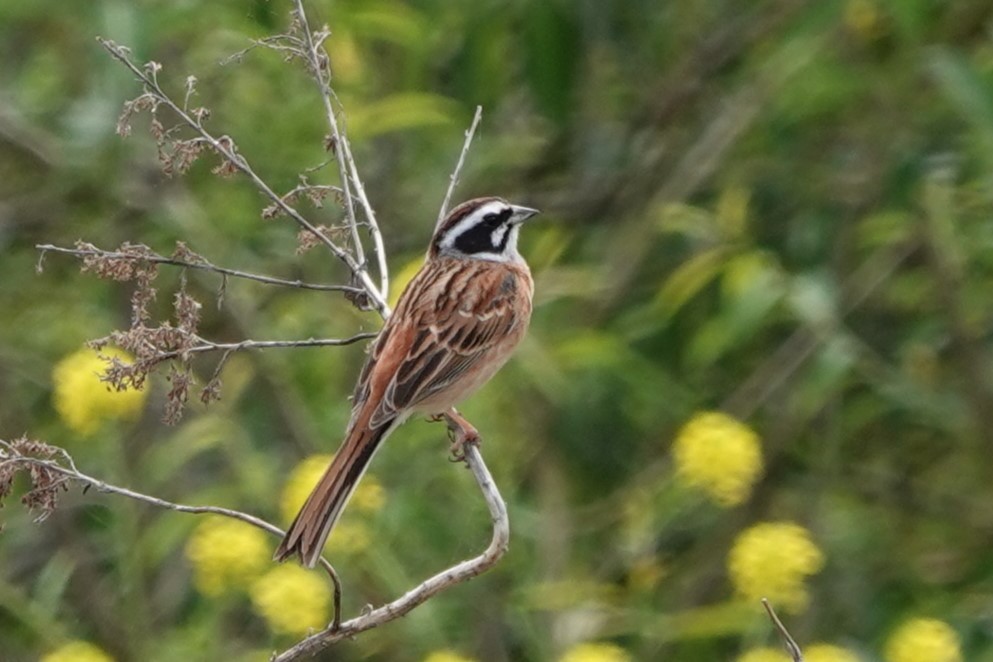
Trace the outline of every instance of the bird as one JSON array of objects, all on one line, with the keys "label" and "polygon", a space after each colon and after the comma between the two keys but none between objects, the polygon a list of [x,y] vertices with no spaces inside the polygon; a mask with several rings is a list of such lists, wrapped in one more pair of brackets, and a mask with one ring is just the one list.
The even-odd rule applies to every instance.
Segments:
[{"label": "bird", "polygon": [[291,524],[272,557],[280,562],[297,556],[302,565],[312,568],[318,562],[326,541],[377,450],[387,437],[414,413],[426,414],[435,420],[446,419],[455,439],[454,448],[480,440],[477,431],[454,407],[481,387],[505,364],[526,333],[530,321],[534,287],[530,269],[517,247],[521,224],[539,213],[537,209],[511,204],[499,197],[482,197],[457,205],[436,225],[423,266],[404,289],[394,310],[373,342],[352,394],[352,411],[340,448]]}]

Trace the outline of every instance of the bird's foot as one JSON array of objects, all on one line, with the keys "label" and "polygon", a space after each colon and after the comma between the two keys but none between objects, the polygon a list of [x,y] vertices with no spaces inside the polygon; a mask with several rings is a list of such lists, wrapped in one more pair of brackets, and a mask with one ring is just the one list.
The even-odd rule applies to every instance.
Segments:
[{"label": "bird's foot", "polygon": [[449,461],[454,462],[462,462],[466,461],[465,448],[467,444],[477,445],[482,441],[477,429],[453,408],[441,415],[446,421],[451,443]]}]

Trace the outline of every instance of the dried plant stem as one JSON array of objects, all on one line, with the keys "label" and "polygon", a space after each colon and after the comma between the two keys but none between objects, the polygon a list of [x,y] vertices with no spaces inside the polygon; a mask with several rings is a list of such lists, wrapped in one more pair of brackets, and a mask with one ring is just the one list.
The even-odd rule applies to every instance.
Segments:
[{"label": "dried plant stem", "polygon": [[154,72],[156,67],[150,67],[148,72],[141,69],[131,60],[126,49],[107,39],[98,38],[99,43],[116,59],[131,71],[145,86],[147,91],[160,103],[166,106],[185,124],[194,130],[207,145],[248,178],[275,206],[301,226],[316,236],[337,258],[343,262],[361,284],[377,309],[387,315],[389,308],[379,288],[352,255],[329,239],[271,188],[254,170],[249,163],[235,148],[232,140],[228,136],[217,137],[207,131],[199,120],[195,119],[161,89]]},{"label": "dried plant stem", "polygon": [[361,288],[342,285],[331,285],[310,283],[299,280],[282,279],[218,266],[206,261],[191,262],[155,254],[130,254],[99,249],[84,249],[63,247],[50,244],[40,244],[35,246],[43,255],[48,252],[67,254],[79,257],[96,257],[119,260],[143,261],[217,273],[225,276],[255,281],[267,284],[303,289],[325,291],[336,291],[357,293],[364,292]]},{"label": "dried plant stem", "polygon": [[482,116],[482,106],[477,106],[470,127],[466,130],[464,143],[454,170],[450,176],[449,184],[441,206],[437,220],[436,225],[440,224],[447,214],[453,192],[457,185],[459,177],[464,166],[465,159]]},{"label": "dried plant stem", "polygon": [[804,658],[800,647],[791,635],[776,613],[768,600],[764,597],[761,601],[770,619],[777,630],[782,640],[784,647],[791,658],[792,662],[803,662]]},{"label": "dried plant stem", "polygon": [[[343,190],[347,217],[352,233],[359,265],[363,269],[367,269],[362,241],[358,233],[358,227],[351,190],[353,185],[356,196],[362,206],[373,242],[380,279],[379,291],[384,299],[388,298],[388,270],[382,236],[373,210],[359,176],[346,133],[339,125],[333,104],[335,97],[330,84],[330,71],[327,54],[323,47],[323,42],[331,34],[326,27],[316,35],[311,30],[302,0],[295,0],[295,15],[300,24],[306,47],[304,54],[313,78],[318,86],[333,144],[337,151],[336,158]],[[380,308],[386,317],[389,313],[388,308]]]},{"label": "dried plant stem", "polygon": [[505,504],[493,479],[482,458],[476,445],[468,443],[465,448],[465,460],[486,500],[493,523],[492,537],[488,547],[480,555],[460,563],[429,578],[396,600],[341,624],[338,628],[331,627],[310,636],[273,658],[273,662],[288,662],[313,655],[334,643],[401,617],[443,590],[477,576],[495,565],[508,549],[510,532],[509,521]]},{"label": "dried plant stem", "polygon": [[312,339],[300,340],[278,340],[258,341],[249,339],[231,343],[218,343],[199,338],[200,343],[188,348],[167,352],[163,352],[156,356],[156,360],[164,361],[179,357],[186,354],[194,354],[218,351],[232,352],[253,349],[340,346],[351,344],[362,340],[374,338],[378,333],[364,332],[345,338]]},{"label": "dried plant stem", "polygon": [[[281,538],[285,532],[278,527],[253,515],[232,509],[214,506],[193,506],[180,504],[132,490],[103,481],[80,471],[68,453],[59,449],[66,466],[54,460],[47,460],[19,455],[9,443],[0,440],[0,468],[9,463],[25,464],[41,466],[64,476],[67,480],[80,482],[102,493],[115,494],[161,508],[178,512],[193,514],[213,514],[238,520],[266,531]],[[320,565],[329,574],[334,586],[334,623],[340,622],[341,586],[337,573],[326,559],[320,558]]]}]

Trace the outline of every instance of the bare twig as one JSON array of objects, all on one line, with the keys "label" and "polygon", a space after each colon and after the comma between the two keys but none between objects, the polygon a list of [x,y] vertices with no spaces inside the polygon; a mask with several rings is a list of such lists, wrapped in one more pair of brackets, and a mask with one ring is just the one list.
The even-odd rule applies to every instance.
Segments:
[{"label": "bare twig", "polygon": [[186,354],[194,354],[218,351],[232,352],[253,349],[318,347],[327,346],[342,346],[350,344],[366,339],[374,338],[377,334],[372,332],[362,332],[346,338],[311,339],[301,340],[280,340],[258,341],[250,339],[232,343],[217,343],[200,338],[200,344],[184,349],[160,353],[154,358],[158,361],[164,361],[179,357]]},{"label": "bare twig", "polygon": [[[238,520],[261,529],[279,537],[283,536],[285,532],[278,527],[256,516],[237,510],[214,506],[193,506],[180,504],[109,483],[81,472],[76,466],[71,456],[63,449],[56,447],[48,447],[57,451],[65,465],[53,459],[42,459],[21,454],[13,444],[0,439],[0,470],[9,467],[16,469],[21,466],[36,466],[61,475],[70,481],[80,482],[102,493],[115,494],[161,508],[189,514],[214,514]],[[340,622],[341,584],[336,572],[329,562],[322,557],[319,562],[331,579],[334,586],[334,613],[331,628]]]},{"label": "bare twig", "polygon": [[287,662],[313,655],[334,643],[401,617],[443,590],[477,576],[495,565],[508,549],[510,530],[506,507],[497,487],[479,452],[477,445],[469,444],[465,446],[465,458],[486,500],[493,523],[493,534],[489,545],[485,551],[473,558],[462,562],[426,580],[396,600],[341,624],[337,629],[331,627],[310,636],[273,658],[273,662]]},{"label": "bare twig", "polygon": [[762,603],[770,619],[773,623],[779,634],[782,640],[784,647],[791,658],[792,662],[803,662],[804,658],[801,649],[782,622],[769,602],[766,598],[762,598]]},{"label": "bare twig", "polygon": [[117,260],[144,261],[212,272],[232,277],[256,281],[262,283],[310,290],[352,292],[357,293],[364,291],[358,288],[342,285],[330,285],[310,283],[299,280],[282,279],[218,266],[206,261],[191,261],[172,258],[153,253],[137,255],[94,248],[70,248],[47,244],[39,244],[34,247],[43,253],[51,252],[72,255],[78,257],[97,257]]},{"label": "bare twig", "polygon": [[[330,73],[329,58],[322,44],[331,34],[326,26],[316,34],[312,33],[302,0],[295,0],[294,15],[299,22],[305,44],[304,55],[313,78],[318,86],[331,136],[332,146],[336,153],[348,221],[351,228],[359,265],[363,270],[367,269],[362,242],[359,233],[352,195],[352,185],[364,212],[372,239],[380,277],[379,291],[385,301],[388,296],[388,272],[382,238],[375,215],[360,178],[345,130],[339,123],[333,106],[334,94],[330,84]],[[384,316],[389,314],[388,309],[380,308],[384,312]]]},{"label": "bare twig", "polygon": [[204,128],[202,122],[190,115],[165,92],[158,83],[156,73],[160,66],[151,62],[144,70],[131,61],[129,50],[110,40],[98,37],[98,42],[116,59],[132,72],[145,87],[148,94],[167,107],[185,124],[196,132],[201,140],[235,169],[248,177],[255,187],[259,190],[281,210],[301,226],[314,234],[337,258],[343,262],[361,284],[376,308],[385,314],[389,309],[379,288],[352,255],[329,239],[271,188],[254,170],[246,159],[236,149],[233,140],[227,136],[216,137]]},{"label": "bare twig", "polygon": [[458,179],[464,164],[465,159],[468,152],[476,130],[481,120],[482,114],[482,106],[477,106],[470,126],[465,133],[465,140],[456,165],[450,177],[450,181],[440,209],[436,225],[440,224],[447,214],[452,195],[458,183]]}]

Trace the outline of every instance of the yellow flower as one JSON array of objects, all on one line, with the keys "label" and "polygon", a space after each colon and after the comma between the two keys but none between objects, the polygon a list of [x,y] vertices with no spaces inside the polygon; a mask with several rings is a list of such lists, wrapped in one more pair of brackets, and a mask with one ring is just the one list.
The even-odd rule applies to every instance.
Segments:
[{"label": "yellow flower", "polygon": [[465,657],[449,650],[431,652],[422,662],[475,662],[474,658]]},{"label": "yellow flower", "polygon": [[40,658],[40,662],[113,662],[113,658],[98,647],[90,643],[83,641],[72,641],[47,654]]},{"label": "yellow flower", "polygon": [[[352,519],[351,514],[358,512],[369,514],[376,512],[384,506],[386,493],[380,482],[372,475],[366,474],[360,482],[351,498],[350,508],[346,508],[342,521],[337,524],[328,541],[327,549],[345,554],[356,553],[366,549],[371,541],[368,529],[363,522]],[[333,456],[329,455],[313,455],[302,461],[291,473],[283,489],[280,502],[281,513],[284,521],[289,522],[293,519],[326,469]]]},{"label": "yellow flower", "polygon": [[285,565],[277,567],[256,580],[250,588],[250,597],[254,610],[266,620],[271,630],[277,633],[299,635],[314,629],[323,628],[330,619],[330,609],[332,594],[329,584],[319,575],[296,565]]},{"label": "yellow flower", "polygon": [[120,391],[99,380],[109,364],[99,357],[101,355],[129,362],[134,359],[125,352],[112,348],[105,348],[99,352],[88,348],[77,351],[64,358],[54,367],[52,376],[54,385],[53,399],[55,408],[60,417],[69,428],[83,436],[90,436],[97,432],[102,423],[109,420],[134,418],[142,411],[148,392],[142,390],[130,390]]},{"label": "yellow flower", "polygon": [[736,662],[790,662],[790,658],[780,649],[776,649],[767,647],[753,649],[736,658]]},{"label": "yellow flower", "polygon": [[718,412],[703,412],[695,415],[678,433],[673,445],[673,452],[678,477],[689,485],[703,490],[720,505],[728,507],[740,504],[748,498],[752,487],[762,471],[763,467],[759,438],[751,429],[728,415]]},{"label": "yellow flower", "polygon": [[889,638],[885,647],[885,661],[890,662],[959,662],[963,659],[957,634],[947,623],[936,619],[924,618],[915,618],[901,625]]},{"label": "yellow flower", "polygon": [[565,652],[558,662],[630,662],[632,658],[623,648],[609,643],[582,643],[571,648]]},{"label": "yellow flower", "polygon": [[326,544],[326,549],[330,552],[346,555],[360,553],[369,547],[371,543],[371,536],[368,529],[364,523],[346,518],[337,523]]},{"label": "yellow flower", "polygon": [[806,577],[820,571],[825,560],[820,549],[813,543],[807,530],[797,524],[785,522],[775,523],[758,523],[740,534],[735,541],[728,558],[728,566],[731,579],[737,591],[745,600],[756,603],[765,596],[776,606],[782,605],[787,611],[798,611],[806,605],[808,597],[804,583]]},{"label": "yellow flower", "polygon": [[366,513],[375,513],[382,509],[386,499],[385,489],[375,476],[366,474],[359,483],[351,498],[351,505],[358,511]]},{"label": "yellow flower", "polygon": [[194,569],[194,584],[201,593],[208,596],[217,596],[230,589],[244,588],[264,571],[271,558],[271,552],[264,532],[246,523],[228,518],[210,516],[197,526],[186,545],[185,552]]}]

